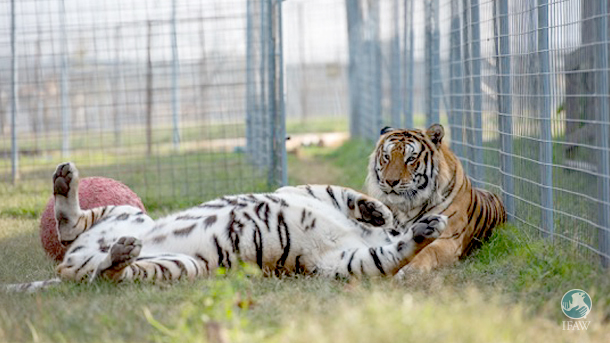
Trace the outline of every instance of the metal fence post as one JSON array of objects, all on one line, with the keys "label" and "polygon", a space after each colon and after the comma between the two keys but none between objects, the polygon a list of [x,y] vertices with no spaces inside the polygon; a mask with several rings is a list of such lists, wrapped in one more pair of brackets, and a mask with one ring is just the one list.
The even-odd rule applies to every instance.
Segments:
[{"label": "metal fence post", "polygon": [[350,113],[350,135],[353,137],[361,136],[362,132],[361,124],[362,116],[362,112],[360,108],[360,82],[359,78],[361,67],[359,61],[359,57],[361,53],[361,46],[362,18],[360,4],[360,0],[346,0],[346,6],[349,50],[349,79]]},{"label": "metal fence post", "polygon": [[373,107],[372,111],[368,113],[370,117],[369,127],[367,128],[367,138],[374,140],[377,140],[382,123],[382,98],[383,94],[382,71],[381,66],[382,58],[380,32],[380,5],[379,1],[370,1],[370,23],[369,27],[372,29],[370,43],[371,51],[371,64],[369,76],[372,78],[373,93],[372,91],[372,103]]},{"label": "metal fence post", "polygon": [[391,51],[391,67],[390,71],[391,85],[391,125],[396,128],[401,127],[401,116],[403,112],[403,97],[401,96],[402,88],[402,80],[400,44],[400,34],[399,25],[400,27],[399,18],[399,0],[393,0],[393,33]]},{"label": "metal fence post", "polygon": [[426,42],[425,58],[426,68],[426,122],[427,126],[439,122],[439,101],[440,97],[439,84],[440,80],[439,75],[439,49],[438,10],[438,0],[431,0],[425,3],[426,15],[426,28],[425,32]]},{"label": "metal fence post", "polygon": [[548,11],[548,4],[547,0],[538,0],[538,6],[537,10],[538,20],[537,41],[538,39],[538,57],[540,68],[539,76],[541,81],[541,95],[540,104],[541,108],[540,129],[541,142],[540,150],[541,172],[541,181],[542,185],[541,194],[542,216],[542,228],[546,235],[552,240],[554,231],[553,214],[553,184],[552,165],[553,161],[552,148],[551,113],[551,99],[549,79],[550,70],[549,65]]},{"label": "metal fence post", "polygon": [[267,37],[267,29],[266,29],[268,12],[267,5],[267,0],[260,0],[260,55],[260,87],[259,110],[257,114],[258,124],[257,122],[258,132],[258,136],[257,141],[258,149],[257,157],[255,161],[259,163],[259,166],[268,166],[270,162],[268,158],[268,147],[266,138],[268,134],[266,131],[267,129],[266,121],[268,110],[267,92],[268,88],[268,76],[267,67],[269,69],[267,55],[269,55]]},{"label": "metal fence post", "polygon": [[414,0],[405,0],[405,45],[406,53],[405,63],[406,79],[406,98],[405,113],[404,126],[407,128],[413,128],[413,83],[414,61],[414,48],[413,13]]},{"label": "metal fence post", "polygon": [[280,163],[281,173],[279,181],[279,186],[284,186],[288,184],[287,165],[286,136],[286,118],[285,105],[284,82],[284,71],[283,48],[283,31],[282,2],[283,0],[277,0],[277,18],[276,22],[278,53],[278,67],[279,65],[277,85],[278,92],[278,114],[280,118],[279,122],[279,126],[275,126],[279,133],[276,135],[277,141],[277,149],[280,149],[279,154],[281,158]]},{"label": "metal fence post", "polygon": [[450,70],[450,88],[451,100],[450,98],[451,107],[448,112],[451,136],[451,148],[458,157],[464,157],[463,152],[463,123],[458,118],[463,118],[463,77],[461,55],[460,23],[459,6],[458,0],[451,0],[451,15],[450,38],[450,62],[449,66]]},{"label": "metal fence post", "polygon": [[60,79],[61,87],[61,107],[62,121],[61,119],[62,127],[62,158],[67,158],[70,154],[70,142],[71,120],[71,113],[69,95],[69,85],[68,87],[69,80],[68,49],[66,27],[66,17],[64,0],[59,0],[59,15],[61,39],[61,75]]},{"label": "metal fence post", "polygon": [[470,46],[470,31],[471,27],[470,22],[470,4],[469,0],[462,0],[463,13],[462,15],[463,21],[462,34],[463,62],[464,68],[463,87],[464,91],[463,100],[463,110],[461,113],[461,122],[464,127],[464,131],[467,144],[465,149],[463,162],[466,172],[471,177],[473,172],[472,135],[472,78],[471,80],[472,70],[471,68],[472,64]]},{"label": "metal fence post", "polygon": [[254,49],[253,45],[254,43],[253,22],[254,18],[253,7],[253,0],[248,0],[246,6],[246,22],[247,29],[246,34],[246,150],[249,156],[253,159],[253,154],[255,150],[253,145],[254,141],[255,91],[255,85],[254,81],[255,77],[254,72]]},{"label": "metal fence post", "polygon": [[598,230],[599,236],[598,241],[599,249],[605,256],[601,255],[601,262],[604,267],[610,267],[610,140],[609,133],[610,127],[608,71],[608,8],[606,1],[598,1],[599,6],[596,31],[599,36],[596,47],[595,66],[595,87],[597,96],[599,118],[598,131],[599,149],[598,188],[600,204],[598,221],[600,226]]},{"label": "metal fence post", "polygon": [[264,0],[267,5],[266,20],[267,24],[266,31],[266,37],[265,41],[268,47],[267,61],[268,82],[267,86],[268,106],[268,111],[266,115],[268,119],[268,136],[264,137],[268,142],[269,149],[267,151],[270,164],[268,166],[268,184],[270,188],[277,186],[276,179],[276,175],[277,157],[275,153],[276,139],[277,132],[275,129],[277,116],[276,107],[276,83],[275,38],[274,34],[275,22],[275,13],[273,4],[273,0]]},{"label": "metal fence post", "polygon": [[16,0],[11,0],[11,81],[11,182],[14,184],[19,180],[19,163],[17,135],[17,127],[16,123],[17,119],[18,103],[18,69],[16,43]]},{"label": "metal fence post", "polygon": [[176,5],[176,0],[172,0],[171,25],[171,39],[172,61],[172,109],[173,139],[173,145],[175,149],[179,149],[180,145],[179,116],[180,114],[179,85],[179,61],[177,41],[176,22],[176,14],[177,10]]},{"label": "metal fence post", "polygon": [[498,115],[500,139],[500,159],[501,181],[503,202],[510,221],[515,214],[513,167],[513,145],[511,83],[510,49],[508,7],[508,0],[498,0],[498,8],[494,11],[494,15],[497,19],[494,27],[498,33],[495,38],[495,42],[497,51],[496,56],[496,66],[498,81]]},{"label": "metal fence post", "polygon": [[484,176],[482,169],[483,162],[482,117],[482,102],[481,79],[480,25],[479,6],[479,0],[471,0],[471,4],[470,8],[471,12],[471,46],[472,80],[472,112],[474,128],[472,133],[474,136],[474,146],[469,147],[473,150],[474,166],[471,175],[474,181],[475,185],[480,186]]}]

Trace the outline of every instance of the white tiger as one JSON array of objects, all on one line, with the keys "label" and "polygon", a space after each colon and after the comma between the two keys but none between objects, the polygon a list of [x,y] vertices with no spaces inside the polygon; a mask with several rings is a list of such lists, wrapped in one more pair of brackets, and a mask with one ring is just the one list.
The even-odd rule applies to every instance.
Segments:
[{"label": "white tiger", "polygon": [[69,248],[57,270],[58,279],[7,286],[12,290],[33,290],[65,280],[84,281],[102,277],[117,281],[137,280],[150,281],[189,279],[210,275],[219,267],[231,268],[242,261],[259,265],[265,275],[295,273],[336,277],[394,275],[413,258],[415,254],[439,236],[446,226],[447,218],[441,215],[428,216],[408,228],[398,228],[403,233],[395,237],[389,234],[393,220],[391,211],[379,201],[350,189],[334,186],[311,185],[281,188],[273,193],[226,196],[168,216],[155,221],[137,208],[130,206],[108,206],[83,211],[78,205],[78,171],[72,162],[58,165],[53,177],[55,204],[55,214],[60,241]]}]

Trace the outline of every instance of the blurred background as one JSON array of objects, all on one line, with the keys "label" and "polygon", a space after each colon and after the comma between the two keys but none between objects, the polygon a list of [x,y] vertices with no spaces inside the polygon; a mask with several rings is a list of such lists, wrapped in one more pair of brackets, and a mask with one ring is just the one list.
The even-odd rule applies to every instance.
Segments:
[{"label": "blurred background", "polygon": [[[434,122],[444,123],[450,144],[476,185],[501,194],[513,224],[606,265],[610,256],[610,122],[608,78],[608,1],[573,0],[207,0],[203,1],[81,0],[0,0],[0,186],[7,192],[51,194],[49,178],[56,164],[67,159],[77,163],[83,176],[105,176],[121,180],[140,195],[148,208],[172,208],[190,205],[224,194],[272,190],[290,182],[332,182],[360,188],[364,180],[366,161],[383,126],[423,128]],[[321,166],[316,154],[321,149],[340,149],[326,154],[344,164],[330,168]],[[348,163],[362,169],[351,179],[345,179]],[[12,212],[28,207],[36,216],[42,205],[18,205]]]}]

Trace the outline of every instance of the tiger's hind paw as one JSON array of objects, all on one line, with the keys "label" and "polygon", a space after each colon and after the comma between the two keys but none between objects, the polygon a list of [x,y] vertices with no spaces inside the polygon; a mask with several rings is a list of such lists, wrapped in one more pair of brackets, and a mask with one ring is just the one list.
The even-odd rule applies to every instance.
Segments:
[{"label": "tiger's hind paw", "polygon": [[53,175],[54,209],[58,232],[60,242],[64,245],[68,245],[75,240],[82,230],[76,226],[81,214],[78,198],[78,191],[79,175],[78,170],[73,163],[67,162],[58,165]]},{"label": "tiger's hind paw", "polygon": [[58,165],[53,175],[54,195],[57,196],[62,196],[68,198],[75,193],[78,189],[78,181],[79,175],[78,170],[73,163],[67,162]]},{"label": "tiger's hind paw", "polygon": [[356,201],[355,216],[358,220],[378,227],[392,224],[393,220],[393,216],[392,213],[384,204],[377,200],[372,198],[363,196]]}]

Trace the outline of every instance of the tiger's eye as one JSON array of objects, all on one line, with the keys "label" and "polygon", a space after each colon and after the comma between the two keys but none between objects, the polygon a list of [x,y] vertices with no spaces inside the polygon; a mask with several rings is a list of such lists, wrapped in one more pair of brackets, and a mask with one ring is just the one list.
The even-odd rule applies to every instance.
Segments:
[{"label": "tiger's eye", "polygon": [[414,157],[410,156],[409,159],[408,157],[406,162],[408,163],[412,163],[415,159]]}]

